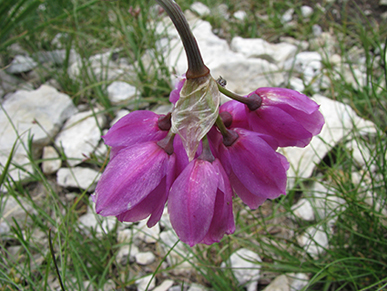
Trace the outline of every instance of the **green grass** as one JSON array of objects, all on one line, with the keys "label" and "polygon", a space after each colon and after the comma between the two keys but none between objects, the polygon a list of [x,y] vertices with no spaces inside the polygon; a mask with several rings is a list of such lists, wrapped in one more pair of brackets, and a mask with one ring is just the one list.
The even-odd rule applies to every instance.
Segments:
[{"label": "green grass", "polygon": [[[306,273],[311,278],[304,290],[385,290],[387,286],[387,218],[383,212],[386,208],[387,170],[387,121],[385,117],[387,102],[386,27],[378,26],[359,9],[342,8],[343,19],[337,20],[332,15],[333,6],[325,5],[326,13],[316,8],[308,22],[299,17],[302,1],[261,1],[209,0],[203,2],[212,8],[222,3],[228,6],[230,14],[241,9],[248,13],[244,22],[233,19],[226,21],[215,13],[205,18],[221,36],[228,40],[237,35],[244,37],[261,37],[275,43],[283,36],[292,36],[299,40],[311,40],[312,25],[317,24],[336,35],[338,53],[354,74],[359,65],[353,62],[349,50],[356,45],[366,60],[360,70],[366,73],[366,83],[356,88],[345,81],[344,76],[334,78],[336,68],[331,65],[329,58],[323,58],[324,73],[331,82],[323,95],[350,105],[358,115],[375,123],[379,130],[375,136],[359,136],[356,128],[317,166],[313,178],[297,181],[297,186],[284,196],[254,211],[247,209],[239,199],[235,199],[234,212],[237,228],[235,234],[224,238],[221,243],[210,246],[201,245],[193,248],[164,246],[161,241],[147,247],[160,254],[147,270],[130,262],[122,264],[117,261],[118,249],[127,243],[118,244],[116,230],[123,227],[118,222],[112,231],[99,232],[95,229],[85,232],[78,223],[78,217],[86,213],[89,203],[89,192],[74,188],[72,199],[65,199],[69,191],[55,186],[55,177],[45,175],[40,168],[41,161],[30,156],[33,171],[27,182],[13,181],[7,171],[7,165],[3,165],[0,180],[1,189],[8,193],[0,197],[0,217],[8,195],[29,210],[25,220],[12,220],[10,236],[0,236],[0,290],[52,290],[48,285],[53,281],[58,280],[49,246],[49,230],[58,270],[66,290],[85,290],[83,282],[87,281],[99,291],[112,279],[119,290],[135,290],[135,280],[153,272],[159,285],[164,279],[170,278],[180,285],[188,286],[194,281],[215,290],[244,290],[234,278],[229,268],[220,268],[220,264],[239,248],[244,247],[258,253],[264,262],[256,264],[268,278],[287,273]],[[42,66],[42,76],[36,83],[36,87],[52,78],[57,81],[62,91],[71,96],[75,104],[95,108],[95,103],[100,105],[98,114],[107,114],[111,119],[119,106],[113,106],[108,99],[106,89],[110,82],[104,69],[100,77],[90,71],[90,57],[98,53],[109,52],[112,59],[126,58],[132,67],[132,73],[117,76],[117,80],[127,81],[138,88],[142,97],[133,104],[134,108],[141,102],[147,102],[151,105],[167,104],[171,88],[169,71],[155,44],[159,37],[154,30],[161,17],[153,8],[156,2],[136,0],[124,1],[48,0],[44,1],[24,0],[12,1],[0,0],[0,55],[2,65],[8,64],[15,54],[13,43],[31,54],[41,50],[66,49],[67,57],[63,65]],[[334,207],[329,217],[309,222],[299,220],[291,208],[303,195],[303,191],[316,180],[345,202],[345,207]],[[315,258],[306,253],[297,241],[297,237],[310,227],[322,228],[327,234],[330,245],[325,254]],[[80,55],[80,78],[72,79],[68,73],[71,47]],[[362,153],[364,162],[361,167],[355,162],[352,151],[345,146],[350,139],[366,146]],[[295,27],[285,28],[280,21],[282,13],[291,7],[295,9]],[[166,267],[162,263],[170,252],[177,251],[182,260]],[[93,156],[85,163],[99,170],[107,157]],[[187,261],[193,270],[190,276],[177,275],[173,272]],[[195,1],[177,1],[185,10]],[[154,56],[149,63],[142,56],[150,51]],[[139,8],[138,14],[128,12],[130,7]],[[335,220],[332,231],[327,223],[331,218]],[[59,43],[51,41],[60,34]],[[136,223],[128,227],[136,232]],[[29,142],[23,145],[29,149]],[[362,182],[355,183],[355,178]]]}]

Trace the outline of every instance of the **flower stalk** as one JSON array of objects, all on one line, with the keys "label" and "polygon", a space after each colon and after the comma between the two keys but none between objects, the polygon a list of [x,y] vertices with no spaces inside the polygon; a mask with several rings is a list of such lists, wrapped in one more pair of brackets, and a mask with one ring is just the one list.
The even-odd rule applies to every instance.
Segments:
[{"label": "flower stalk", "polygon": [[184,48],[186,52],[188,63],[188,69],[186,73],[187,79],[193,79],[205,76],[209,74],[209,70],[204,63],[199,49],[196,40],[191,31],[188,23],[183,13],[178,5],[172,0],[155,0],[167,13],[171,19],[175,26],[181,38]]},{"label": "flower stalk", "polygon": [[254,111],[260,107],[262,103],[262,99],[259,95],[255,94],[250,94],[249,98],[241,96],[235,93],[228,90],[223,86],[218,83],[217,82],[219,91],[232,99],[242,103],[246,105],[250,111]]}]

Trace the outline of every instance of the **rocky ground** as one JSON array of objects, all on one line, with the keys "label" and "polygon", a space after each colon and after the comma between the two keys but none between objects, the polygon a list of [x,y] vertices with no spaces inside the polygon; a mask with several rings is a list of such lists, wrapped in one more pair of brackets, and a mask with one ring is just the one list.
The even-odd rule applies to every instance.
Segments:
[{"label": "rocky ground", "polygon": [[[278,43],[270,43],[262,39],[249,39],[234,37],[229,43],[214,34],[210,23],[199,19],[209,11],[205,5],[195,4],[186,13],[197,39],[205,61],[214,78],[221,76],[228,81],[227,88],[243,95],[263,86],[283,86],[287,84],[294,90],[312,92],[311,97],[319,104],[326,121],[323,131],[305,148],[289,148],[281,150],[290,162],[288,189],[299,187],[299,181],[313,177],[313,181],[297,192],[300,198],[292,207],[295,217],[283,217],[274,232],[289,239],[293,234],[286,225],[296,225],[302,221],[317,222],[297,237],[297,242],[310,256],[317,258],[323,255],[329,247],[336,219],[332,213],[345,208],[347,202],[335,195],[336,190],[318,179],[318,165],[335,150],[337,145],[344,143],[351,152],[355,164],[352,172],[353,184],[360,188],[367,189],[367,177],[364,173],[365,167],[377,170],[377,165],[370,165],[373,146],[367,142],[381,132],[372,122],[360,118],[350,106],[323,96],[331,87],[331,78],[339,79],[355,88],[364,86],[367,81],[365,73],[365,56],[361,49],[354,47],[352,55],[353,61],[351,68],[342,58],[338,51],[338,43],[334,35],[320,26],[315,26],[313,39],[308,42],[284,36]],[[0,113],[0,163],[4,169],[11,154],[13,158],[9,170],[9,181],[26,183],[37,173],[35,167],[39,167],[49,183],[60,193],[64,203],[72,204],[83,190],[91,195],[100,176],[98,165],[89,162],[95,160],[102,163],[107,159],[108,149],[103,143],[101,136],[114,122],[132,110],[135,103],[141,109],[148,109],[163,115],[171,110],[171,105],[154,106],[147,102],[137,103],[140,97],[135,86],[115,79],[122,74],[133,74],[134,68],[123,58],[112,58],[114,52],[110,51],[95,55],[90,58],[90,68],[96,76],[103,76],[112,81],[106,90],[110,101],[113,105],[127,105],[112,116],[104,112],[102,107],[97,104],[91,108],[81,105],[75,107],[69,95],[61,91],[56,80],[51,80],[35,89],[32,81],[38,70],[38,63],[61,65],[64,60],[64,51],[59,50],[27,55],[17,55],[4,71],[0,71],[2,106]],[[159,225],[148,230],[143,221],[135,225],[117,223],[116,218],[103,218],[96,215],[92,207],[80,206],[78,221],[85,237],[95,232],[102,240],[106,232],[116,232],[117,243],[122,245],[117,251],[116,260],[121,264],[137,264],[138,273],[145,275],[134,282],[137,290],[156,290],[182,290],[173,277],[150,282],[152,273],[162,257],[173,247],[178,239],[170,226],[166,210]],[[263,285],[266,291],[281,290],[300,290],[306,286],[310,278],[306,273],[291,273],[267,279],[254,262],[261,262],[260,256],[246,248],[241,248],[230,256],[229,260],[221,263],[223,267],[231,267],[238,282],[245,285],[247,290],[252,291]],[[15,219],[27,227],[31,222],[29,213],[36,211],[30,201],[8,195],[6,187],[2,187],[0,232],[9,254],[18,254],[20,248],[10,234]],[[166,65],[180,75],[186,71],[186,59],[179,39],[169,20],[165,19],[157,28],[160,35],[165,36],[158,43],[159,50],[163,52]],[[178,243],[161,265],[161,269],[174,267],[172,274],[176,277],[185,276],[189,278],[194,269],[185,257],[191,257],[183,243]],[[68,74],[75,79],[81,74],[81,59],[76,51],[71,51]],[[357,1],[380,22],[385,9],[377,8],[376,1]],[[37,187],[31,190],[35,204],[48,193]],[[206,286],[188,283],[183,290],[206,290]],[[34,232],[35,239],[47,246],[47,240],[45,234]],[[372,193],[364,191],[366,204],[375,205]],[[291,24],[294,11],[283,15],[284,25]],[[59,281],[51,276],[49,284],[53,290],[59,290]],[[324,63],[328,62],[337,75],[326,75]],[[112,279],[103,290],[112,290],[117,287]],[[309,17],[311,7],[303,9],[303,17]],[[152,56],[150,52],[142,57],[145,64]],[[241,209],[241,215],[251,215],[245,209]],[[83,286],[88,290],[94,290],[86,286],[91,282],[85,281]],[[387,212],[384,208],[381,213],[387,220]],[[373,52],[375,58],[380,58],[380,52]],[[42,258],[36,257],[36,264],[42,262]],[[243,12],[233,16],[243,18]]]}]

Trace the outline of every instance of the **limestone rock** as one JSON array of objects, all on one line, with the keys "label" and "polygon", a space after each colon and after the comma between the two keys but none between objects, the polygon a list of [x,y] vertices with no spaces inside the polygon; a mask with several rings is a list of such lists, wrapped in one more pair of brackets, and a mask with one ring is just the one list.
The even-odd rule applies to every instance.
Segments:
[{"label": "limestone rock", "polygon": [[[59,92],[55,89],[47,85],[43,85],[35,91],[18,90],[4,101],[2,110],[0,108],[0,126],[1,130],[0,141],[0,164],[5,165],[14,143],[19,135],[21,136],[13,158],[13,163],[21,165],[28,171],[32,170],[27,153],[21,143],[27,145],[28,137],[33,135],[32,146],[32,154],[34,158],[40,158],[40,152],[45,145],[48,145],[58,132],[65,120],[77,111],[68,95]],[[17,169],[12,168],[10,172],[13,179],[18,180],[24,179],[28,174]],[[12,120],[12,124],[8,120]]]},{"label": "limestone rock", "polygon": [[281,275],[277,277],[262,291],[290,291],[290,284],[288,278],[285,276],[287,275]]},{"label": "limestone rock", "polygon": [[18,74],[30,71],[38,65],[31,57],[27,56],[20,55],[16,55],[9,66],[6,69],[7,72],[13,74]]},{"label": "limestone rock", "polygon": [[211,12],[209,8],[204,4],[200,2],[194,2],[190,7],[191,10],[196,13],[201,17],[204,17],[210,15]]},{"label": "limestone rock", "polygon": [[73,168],[61,168],[57,173],[57,182],[60,186],[68,188],[69,187],[74,187],[82,189],[88,189],[88,191],[94,191],[95,185],[99,178],[101,174],[97,171],[92,169],[79,167],[75,167]]},{"label": "limestone rock", "polygon": [[[137,279],[135,282],[137,286],[137,291],[141,291],[152,290],[154,287],[155,289],[156,278],[151,274],[144,277]],[[149,288],[148,286],[149,284]]]},{"label": "limestone rock", "polygon": [[15,219],[18,223],[21,228],[24,228],[26,222],[31,222],[30,215],[37,214],[36,210],[34,208],[25,198],[19,197],[16,199],[12,196],[8,196],[2,195],[0,201],[1,208],[0,225],[0,234],[7,234],[10,230],[10,226],[15,226],[13,219]]},{"label": "limestone rock", "polygon": [[246,12],[242,10],[237,10],[239,11],[236,11],[233,15],[234,18],[239,20],[242,21],[246,19],[247,18],[247,14]]},{"label": "limestone rock", "polygon": [[123,102],[127,101],[135,97],[137,89],[133,86],[125,82],[119,81],[115,81],[107,87],[108,96],[112,104],[119,104]]},{"label": "limestone rock", "polygon": [[147,265],[152,264],[155,260],[156,259],[155,255],[151,252],[147,251],[149,252],[140,252],[135,255],[136,263],[140,265]]},{"label": "limestone rock", "polygon": [[52,174],[59,170],[61,166],[61,160],[58,154],[55,149],[51,146],[47,146],[43,148],[43,154],[42,158],[43,160],[42,165],[42,169],[43,173],[48,174]]},{"label": "limestone rock", "polygon": [[306,221],[313,221],[315,217],[314,216],[314,211],[312,206],[310,202],[306,199],[300,199],[297,203],[292,206],[292,209],[294,213],[294,215]]},{"label": "limestone rock", "polygon": [[304,18],[309,18],[313,13],[313,8],[309,6],[304,5],[302,6],[301,7],[301,13]]},{"label": "limestone rock", "polygon": [[325,250],[328,246],[328,238],[327,234],[325,230],[323,230],[321,226],[317,226],[319,227],[309,227],[304,234],[300,235],[297,239],[298,242],[301,247],[304,247],[305,251],[307,252],[314,257],[317,258],[325,253]]},{"label": "limestone rock", "polygon": [[321,62],[322,58],[320,54],[316,52],[302,52],[297,54],[294,58],[291,58],[284,63],[284,69],[288,71],[292,70],[301,74],[304,76],[304,80],[306,84],[310,84],[315,77],[321,74],[321,70],[322,66]]},{"label": "limestone rock", "polygon": [[293,18],[294,9],[292,8],[289,9],[282,14],[281,21],[282,23],[286,23],[290,22]]},{"label": "limestone rock", "polygon": [[87,111],[76,114],[66,121],[62,130],[55,139],[55,144],[59,149],[63,149],[64,153],[68,159],[67,162],[71,167],[81,163],[84,158],[90,155],[98,145],[101,137],[100,127],[104,127],[106,120],[105,116],[100,114],[94,116],[92,111]]},{"label": "limestone rock", "polygon": [[174,283],[174,281],[172,280],[166,279],[168,280],[163,281],[160,285],[155,288],[154,291],[168,291],[170,287],[172,287]]}]

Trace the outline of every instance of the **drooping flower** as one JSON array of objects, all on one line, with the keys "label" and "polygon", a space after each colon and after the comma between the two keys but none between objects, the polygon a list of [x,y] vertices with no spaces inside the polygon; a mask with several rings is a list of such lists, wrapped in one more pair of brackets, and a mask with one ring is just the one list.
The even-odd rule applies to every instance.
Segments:
[{"label": "drooping flower", "polygon": [[280,147],[294,146],[301,147],[305,147],[311,140],[313,136],[319,134],[324,124],[324,119],[322,115],[319,111],[319,105],[305,95],[293,90],[282,88],[263,87],[256,90],[248,95],[248,99],[255,94],[262,98],[262,105],[256,110],[248,112],[248,119],[249,127],[255,131],[273,136],[277,141]]},{"label": "drooping flower", "polygon": [[155,142],[151,141],[123,148],[117,154],[109,163],[100,179],[95,191],[96,212],[101,215],[106,216],[116,216],[122,221],[137,221],[145,218],[151,215],[148,224],[149,228],[159,221],[168,197],[169,189],[175,177],[175,154],[169,155],[166,151]]},{"label": "drooping flower", "polygon": [[281,194],[285,195],[287,178],[286,173],[289,167],[289,165],[285,157],[275,151],[277,148],[277,143],[272,137],[238,128],[234,129],[238,136],[233,144],[228,146],[220,143],[219,153],[220,159],[230,179],[231,184],[237,194],[251,209],[255,209],[268,199],[275,199]]},{"label": "drooping flower", "polygon": [[193,159],[176,180],[172,186],[169,197],[168,207],[171,223],[177,234],[182,241],[192,246],[198,243],[203,243],[210,244],[220,241],[224,234],[229,234],[234,232],[235,228],[232,210],[232,190],[229,183],[228,178],[220,163],[217,159],[212,162],[200,159]]}]

